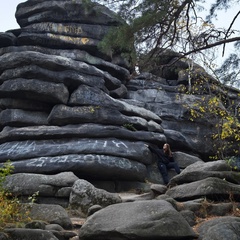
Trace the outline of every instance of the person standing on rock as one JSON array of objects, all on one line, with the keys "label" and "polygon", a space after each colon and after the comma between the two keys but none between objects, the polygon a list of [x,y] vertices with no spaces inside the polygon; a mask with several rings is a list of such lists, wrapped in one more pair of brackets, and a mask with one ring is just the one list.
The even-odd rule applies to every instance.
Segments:
[{"label": "person standing on rock", "polygon": [[180,169],[177,162],[175,162],[175,161],[172,154],[170,146],[167,142],[163,145],[163,149],[159,149],[158,147],[154,147],[146,144],[146,145],[151,151],[157,155],[157,163],[159,170],[162,175],[164,183],[167,184],[169,183],[168,169],[170,169],[174,168],[177,174],[181,173],[180,172]]}]

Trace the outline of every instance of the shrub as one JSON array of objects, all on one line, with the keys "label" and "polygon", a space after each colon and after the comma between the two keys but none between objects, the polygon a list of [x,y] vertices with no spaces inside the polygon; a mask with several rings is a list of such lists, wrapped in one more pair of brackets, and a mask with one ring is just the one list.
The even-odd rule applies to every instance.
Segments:
[{"label": "shrub", "polygon": [[0,230],[10,224],[17,224],[19,228],[20,227],[22,223],[23,224],[31,220],[29,217],[29,209],[26,205],[22,205],[19,201],[19,199],[8,191],[8,190],[4,188],[4,181],[5,181],[7,176],[8,176],[13,172],[14,168],[9,160],[0,169]]}]

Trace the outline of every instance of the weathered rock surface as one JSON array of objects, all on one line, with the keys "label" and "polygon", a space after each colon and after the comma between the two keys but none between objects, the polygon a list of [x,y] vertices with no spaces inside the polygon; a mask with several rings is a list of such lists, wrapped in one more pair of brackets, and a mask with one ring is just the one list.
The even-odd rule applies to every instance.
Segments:
[{"label": "weathered rock surface", "polygon": [[7,109],[0,112],[0,125],[3,126],[14,126],[16,127],[36,125],[47,125],[48,123],[47,119],[48,115],[48,114],[43,112],[29,111],[18,109]]},{"label": "weathered rock surface", "polygon": [[173,156],[176,162],[177,161],[180,165],[181,163],[180,167],[184,169],[191,165],[191,164],[199,162],[204,163],[204,161],[198,157],[188,154],[181,152],[175,152],[174,151]]},{"label": "weathered rock surface", "polygon": [[121,99],[127,92],[125,85],[130,76],[131,63],[117,52],[107,53],[100,52],[97,46],[112,27],[117,27],[123,23],[115,14],[104,6],[94,3],[85,4],[81,1],[29,1],[17,5],[16,17],[21,28],[13,30],[8,34],[15,37],[14,41],[0,48],[0,109],[1,144],[0,149],[2,163],[9,159],[13,162],[15,173],[22,173],[55,174],[64,171],[71,171],[80,176],[101,179],[116,179],[124,181],[144,181],[146,177],[151,175],[151,170],[146,167],[152,164],[152,155],[144,145],[145,141],[161,145],[167,140],[161,126],[162,120],[156,113],[139,106],[135,106]]},{"label": "weathered rock surface", "polygon": [[6,229],[5,231],[7,235],[2,239],[11,240],[18,240],[31,239],[40,240],[44,239],[59,240],[59,238],[58,238],[51,232],[39,229],[27,229],[19,228],[15,228],[13,229]]},{"label": "weathered rock surface", "polygon": [[209,177],[214,177],[225,180],[232,183],[239,184],[240,182],[240,176],[238,172],[235,172],[231,171],[231,167],[227,164],[225,160],[217,160],[219,161],[214,161],[205,163],[200,161],[198,161],[194,164],[192,164],[188,166],[182,171],[181,175],[178,175],[171,179],[170,185],[179,185],[185,183],[189,183],[205,179]]},{"label": "weathered rock surface", "polygon": [[30,217],[33,219],[41,220],[47,222],[51,224],[57,224],[61,226],[65,229],[72,229],[72,224],[67,212],[64,208],[58,205],[44,204],[32,204],[31,208],[30,209]]},{"label": "weathered rock surface", "polygon": [[239,233],[240,229],[239,227],[240,221],[238,217],[234,217],[228,216],[230,217],[224,217],[212,219],[205,222],[198,227],[198,231],[200,234],[199,240],[203,240],[222,239],[238,239],[239,237]]},{"label": "weathered rock surface", "polygon": [[[234,174],[224,160],[205,163],[193,157],[197,161],[186,167],[179,175],[172,178],[169,187],[155,184],[147,183],[149,188],[139,184],[135,185],[135,192],[122,193],[116,194],[96,187],[89,182],[83,179],[79,179],[71,173],[65,173],[54,175],[49,175],[27,174],[21,173],[12,175],[7,178],[9,189],[16,194],[21,193],[31,194],[34,192],[33,185],[38,186],[39,194],[36,199],[41,203],[43,197],[47,195],[50,197],[68,198],[68,208],[77,211],[78,216],[84,217],[88,216],[81,226],[78,234],[81,239],[125,239],[131,237],[131,239],[204,239],[219,238],[219,231],[222,232],[221,239],[228,240],[230,235],[234,238],[237,233],[233,230],[238,226],[238,218],[228,217],[227,216],[237,215],[239,210],[239,184],[228,182],[234,178]],[[53,205],[33,204],[38,209],[37,214],[32,215],[32,219],[40,220],[52,224],[57,224],[64,226],[68,225],[69,221],[68,216],[60,217],[50,212]],[[202,175],[201,180],[193,177],[191,183],[187,183],[189,180],[188,173],[194,173],[198,168]],[[185,162],[191,162],[192,157],[185,154]],[[216,220],[203,221],[213,215]],[[56,236],[59,240],[63,233],[61,231]],[[130,187],[134,188],[133,181],[128,187],[128,192]],[[120,189],[115,181],[115,190]],[[106,187],[109,183],[106,182],[101,185]],[[223,228],[222,223],[229,218]],[[222,176],[228,176],[230,177],[222,180]],[[42,214],[42,209],[47,212]],[[47,213],[52,215],[47,218]],[[19,231],[14,229],[9,232]],[[201,223],[197,222],[201,218]],[[232,179],[229,175],[233,174]],[[208,175],[204,178],[206,172]],[[175,186],[171,187],[174,182]],[[219,176],[214,176],[218,173]]]},{"label": "weathered rock surface", "polygon": [[74,184],[72,188],[72,191],[69,200],[69,204],[70,208],[74,209],[78,209],[84,215],[82,216],[86,216],[90,207],[94,205],[100,205],[101,207],[105,207],[114,204],[121,203],[122,201],[120,197],[116,194],[110,193],[104,190],[96,188],[91,184],[85,180],[79,179]]},{"label": "weathered rock surface", "polygon": [[[179,149],[180,147],[187,150],[191,149],[203,156],[206,154],[210,154],[212,146],[211,140],[212,126],[210,122],[198,122],[198,124],[189,120],[190,116],[187,108],[197,101],[201,101],[201,96],[185,94],[180,92],[176,86],[169,86],[159,81],[155,82],[152,80],[145,78],[142,80],[135,80],[134,89],[130,80],[128,88],[128,97],[144,103],[144,107],[159,115],[163,121],[162,124],[163,129],[174,131],[177,132],[176,133],[172,132],[168,131],[167,137],[171,145],[175,148]],[[179,133],[178,138],[175,134]],[[182,139],[180,137],[183,136]]]},{"label": "weathered rock surface", "polygon": [[123,157],[119,157],[95,154],[72,154],[70,155],[61,155],[54,157],[43,157],[27,159],[23,161],[19,161],[12,163],[15,169],[15,173],[19,172],[40,173],[52,174],[58,172],[71,171],[80,176],[88,178],[92,178],[101,180],[110,180],[117,179],[115,180],[134,181],[143,181],[147,176],[147,169],[145,165],[128,159]]},{"label": "weathered rock surface", "polygon": [[[0,55],[2,55],[6,53],[14,52],[31,51],[36,51],[44,54],[48,54],[60,56],[72,59],[77,61],[81,61],[97,67],[102,70],[108,72],[112,75],[119,78],[122,81],[129,78],[129,70],[124,67],[118,65],[112,62],[107,61],[101,58],[95,56],[85,51],[78,49],[71,49],[71,51],[64,49],[46,48],[38,46],[32,46],[26,45],[28,46],[15,46],[3,48],[0,49]],[[14,73],[11,71],[5,70],[6,74],[3,74],[3,78],[1,75],[1,79],[4,78],[13,78],[10,76],[15,76],[15,74],[18,76],[18,68],[16,68],[16,73]],[[35,67],[30,65],[30,69],[27,68],[27,66],[23,68],[23,70],[25,69],[29,71],[29,74],[34,74],[34,76],[36,75],[34,67]],[[88,81],[84,82],[89,86],[91,82],[91,78],[94,78],[93,74],[90,79],[88,77]],[[36,72],[38,68],[38,66],[37,65],[36,68]],[[39,69],[43,71],[47,69]],[[60,72],[64,74],[64,71]],[[76,77],[79,73],[77,74],[75,73]],[[20,68],[19,68],[20,71],[22,69]],[[94,83],[97,84],[97,81]]]},{"label": "weathered rock surface", "polygon": [[[132,63],[127,53],[114,49],[104,54],[97,46],[110,29],[117,27],[123,23],[114,12],[99,4],[79,0],[71,1],[28,0],[17,7],[16,17],[21,28],[0,34],[0,168],[8,158],[14,167],[14,175],[7,177],[6,187],[14,194],[21,195],[23,200],[38,192],[37,200],[32,209],[32,219],[43,223],[31,223],[39,229],[10,229],[5,232],[9,234],[0,233],[0,238],[10,240],[43,239],[47,240],[60,239],[128,239],[197,239],[216,239],[227,240],[231,237],[237,239],[239,224],[236,218],[232,218],[223,225],[213,220],[205,223],[205,218],[232,215],[239,216],[240,182],[238,172],[231,172],[232,167],[222,160],[205,163],[213,153],[213,143],[211,139],[213,122],[208,119],[200,119],[194,122],[190,121],[189,108],[194,108],[194,103],[208,96],[209,92],[204,82],[195,95],[186,93],[188,79],[186,72],[189,62],[185,59],[162,71],[158,69],[149,69],[150,73],[143,73],[135,77],[132,73]],[[162,181],[154,156],[144,144],[154,144],[160,147],[166,142],[170,143],[176,160],[181,168],[181,173],[177,176],[174,170],[169,170],[170,182],[168,186],[161,185]],[[68,215],[75,214],[79,217],[78,208],[83,216],[92,215],[85,220],[79,220],[78,228],[83,225],[78,234],[62,230],[72,227],[72,222]],[[211,85],[215,80],[195,63],[194,70],[197,77],[192,81],[196,82],[198,77],[208,78]],[[171,63],[179,54],[171,53],[156,60],[155,66]],[[231,89],[228,94],[229,101],[240,103],[238,91]],[[66,212],[71,204],[78,207],[72,211]],[[222,91],[220,85],[213,93]]]},{"label": "weathered rock surface", "polygon": [[70,187],[71,188],[76,180],[78,180],[78,177],[76,176],[71,172],[64,172],[54,175],[32,174],[24,173],[7,176],[6,184],[3,186],[11,192],[16,195],[24,195],[29,196],[35,194],[37,191],[40,196],[59,197],[69,197],[69,193],[68,196],[63,196],[61,195],[62,189]]},{"label": "weathered rock surface", "polygon": [[[157,169],[151,166],[153,163],[151,153],[146,156],[142,149],[145,142],[150,142],[160,146],[168,140],[174,150],[189,152],[204,156],[210,154],[211,148],[211,142],[202,141],[203,134],[210,132],[205,123],[203,130],[195,125],[186,120],[187,110],[183,108],[184,104],[190,105],[201,97],[182,94],[177,83],[174,87],[165,79],[148,74],[143,74],[129,81],[130,73],[129,64],[123,59],[119,62],[114,59],[121,59],[121,54],[117,55],[112,54],[108,55],[101,54],[92,41],[101,41],[111,28],[122,24],[115,14],[105,7],[95,3],[90,3],[86,5],[80,1],[71,2],[67,1],[26,1],[17,7],[16,17],[21,27],[2,36],[15,36],[14,41],[0,48],[0,108],[0,125],[2,129],[0,136],[1,145],[0,150],[2,163],[8,159],[14,162],[15,172],[30,171],[38,173],[54,173],[61,172],[64,167],[63,162],[70,162],[67,168],[70,172],[77,166],[85,170],[74,170],[82,174],[94,175],[96,170],[89,171],[89,163],[84,160],[84,154],[100,155],[105,155],[104,159],[108,159],[108,164],[104,164],[101,159],[102,168],[109,165],[111,156],[115,161],[120,157],[125,164],[123,168],[116,165],[116,171],[121,171],[119,177],[138,181],[145,179],[147,167],[148,176],[154,176]],[[128,141],[128,148],[122,149],[108,145],[102,149],[82,149],[82,146],[77,151],[77,145],[87,145],[94,143],[94,139],[103,143],[115,138],[118,143]],[[175,153],[176,159],[183,169],[198,158],[186,162],[183,154]],[[97,177],[103,178],[107,175],[103,173],[98,172]],[[13,150],[12,145],[19,147],[22,152]],[[6,149],[12,149],[15,154],[7,154]],[[154,181],[161,182],[161,177],[153,177]],[[38,145],[38,151],[30,146]],[[134,166],[132,171],[126,166]],[[120,154],[118,150],[127,152]],[[131,174],[137,169],[137,174]],[[121,97],[116,100],[113,96]],[[129,141],[136,141],[130,145]],[[114,171],[109,176],[114,175]]]},{"label": "weathered rock surface", "polygon": [[23,27],[33,23],[49,22],[50,21],[63,23],[66,22],[71,22],[82,23],[86,22],[89,24],[94,23],[92,24],[111,25],[119,25],[120,23],[119,19],[115,13],[111,11],[106,7],[97,3],[91,3],[84,5],[82,1],[78,0],[73,2],[69,1],[51,1],[43,0],[41,1],[27,1],[18,5],[16,14],[16,18],[20,26]]},{"label": "weathered rock surface", "polygon": [[162,200],[153,200],[151,201],[139,201],[131,203],[122,203],[109,206],[97,212],[88,218],[86,222],[82,227],[79,234],[81,239],[129,239],[127,238],[136,239],[192,239],[196,237],[196,235],[182,216],[174,209],[170,203]]},{"label": "weathered rock surface", "polygon": [[120,126],[108,125],[94,124],[90,123],[88,124],[81,124],[58,126],[31,126],[18,128],[14,127],[4,127],[1,133],[0,138],[1,143],[14,141],[17,137],[18,140],[48,139],[67,138],[71,137],[74,138],[117,138],[129,140],[134,141],[140,141],[143,139],[148,142],[159,144],[166,141],[165,135],[154,132],[140,131],[130,131],[124,127]]},{"label": "weathered rock surface", "polygon": [[17,79],[13,80],[5,81],[0,87],[0,92],[2,97],[11,97],[14,93],[15,97],[31,100],[36,100],[41,99],[41,101],[50,103],[54,104],[61,103],[67,103],[69,93],[66,87],[62,84],[55,84],[53,83],[47,84],[44,82],[37,80],[29,79],[25,80],[21,79]]},{"label": "weathered rock surface", "polygon": [[0,47],[5,47],[15,45],[16,36],[14,34],[10,33],[6,33],[8,32],[4,33],[0,33]]},{"label": "weathered rock surface", "polygon": [[240,195],[240,186],[237,184],[230,183],[225,180],[220,179],[215,177],[208,177],[208,178],[194,182],[189,183],[178,186],[176,186],[170,189],[166,192],[166,194],[177,200],[182,201],[187,200],[191,200],[195,198],[199,198],[203,196],[205,196],[210,199],[216,200],[219,199],[219,200],[228,199],[230,195],[234,196],[234,198],[239,199]]},{"label": "weathered rock surface", "polygon": [[108,155],[113,156],[124,157],[140,162],[147,164],[152,164],[152,155],[150,151],[142,142],[120,141],[117,139],[86,139],[82,138],[80,139],[68,139],[68,141],[63,139],[49,140],[28,141],[14,142],[4,143],[0,145],[0,147],[4,153],[0,158],[0,161],[4,162],[6,158],[7,159],[11,159],[16,161],[28,158],[40,157],[65,155],[70,154],[91,154],[91,153]]}]

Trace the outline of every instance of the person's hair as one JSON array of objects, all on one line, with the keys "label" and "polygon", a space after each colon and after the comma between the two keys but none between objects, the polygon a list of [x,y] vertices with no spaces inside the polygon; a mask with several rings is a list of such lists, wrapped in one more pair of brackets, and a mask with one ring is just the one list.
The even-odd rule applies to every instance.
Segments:
[{"label": "person's hair", "polygon": [[172,154],[170,146],[168,143],[163,144],[167,146],[167,149],[165,153],[169,156],[172,157]]}]

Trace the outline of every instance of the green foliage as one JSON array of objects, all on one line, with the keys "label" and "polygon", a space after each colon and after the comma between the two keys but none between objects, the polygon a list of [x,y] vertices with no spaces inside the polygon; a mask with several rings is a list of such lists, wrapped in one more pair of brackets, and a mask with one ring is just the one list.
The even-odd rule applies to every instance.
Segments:
[{"label": "green foliage", "polygon": [[[113,31],[108,35],[100,45],[103,50],[109,53],[119,50],[124,49],[130,54],[129,58],[133,59],[139,66],[139,60],[144,61],[143,65],[148,64],[150,59],[155,58],[154,53],[160,49],[164,50],[169,49],[173,50],[182,54],[182,58],[192,54],[201,53],[198,55],[210,55],[207,50],[211,49],[216,53],[216,46],[223,46],[223,55],[224,53],[225,43],[233,42],[239,49],[239,31],[233,28],[236,20],[240,15],[230,16],[231,24],[226,28],[218,28],[210,21],[219,14],[219,10],[225,9],[227,11],[229,7],[234,8],[234,6],[238,7],[239,0],[215,0],[212,4],[208,4],[207,1],[191,0],[180,1],[178,0],[167,0],[163,1],[155,0],[93,0],[108,7],[118,13],[119,17],[127,23],[121,26],[115,27]],[[209,13],[206,19],[202,19],[201,12],[206,9]],[[148,58],[142,57],[148,54]],[[136,50],[134,53],[133,44]]]},{"label": "green foliage", "polygon": [[[10,224],[17,224],[17,227],[19,227],[26,222],[32,221],[31,220],[29,216],[29,209],[26,205],[22,205],[17,197],[5,189],[3,185],[6,178],[8,176],[13,172],[14,168],[11,163],[10,161],[7,161],[1,169],[0,167],[0,230],[4,228]],[[34,194],[33,198],[29,199],[31,202],[35,201],[36,197]]]},{"label": "green foliage", "polygon": [[9,159],[7,162],[6,161],[1,169],[0,167],[0,191],[4,191],[3,184],[6,179],[6,177],[12,173],[14,169],[14,168],[11,163]]},{"label": "green foliage", "polygon": [[128,24],[123,24],[123,25],[116,27],[112,28],[109,32],[104,38],[98,45],[99,50],[109,55],[120,54],[133,65],[135,65],[136,59],[136,54],[134,46],[134,35],[130,28]]},{"label": "green foliage", "polygon": [[132,125],[134,124],[127,123],[122,126],[131,131],[137,131],[137,129]]}]

